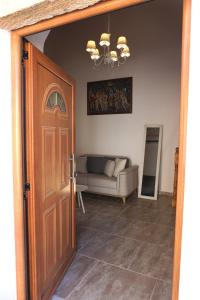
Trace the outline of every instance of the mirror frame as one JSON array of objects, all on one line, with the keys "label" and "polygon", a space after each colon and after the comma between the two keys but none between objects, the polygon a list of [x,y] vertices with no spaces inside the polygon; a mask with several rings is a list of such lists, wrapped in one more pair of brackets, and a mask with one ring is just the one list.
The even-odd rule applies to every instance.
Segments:
[{"label": "mirror frame", "polygon": [[[161,152],[162,144],[163,129],[163,125],[155,125],[149,124],[144,126],[144,131],[143,150],[143,159],[142,163],[141,168],[139,179],[139,185],[138,194],[138,198],[141,198],[153,200],[157,200],[158,196],[158,187],[160,171]],[[159,128],[159,137],[158,150],[157,159],[156,174],[155,187],[154,196],[146,196],[141,194],[142,188],[142,183],[144,167],[144,158],[145,154],[146,138],[147,128]]]}]

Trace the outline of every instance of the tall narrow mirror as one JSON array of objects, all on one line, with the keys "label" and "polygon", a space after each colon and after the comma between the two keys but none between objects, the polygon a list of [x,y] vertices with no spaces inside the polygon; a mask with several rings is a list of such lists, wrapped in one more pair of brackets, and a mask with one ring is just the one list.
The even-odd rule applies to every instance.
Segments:
[{"label": "tall narrow mirror", "polygon": [[162,131],[162,126],[145,125],[145,129],[144,150],[144,156],[141,175],[140,179],[139,192],[139,197],[141,198],[145,198],[155,200],[157,200],[158,190],[159,179],[160,157],[161,153]]}]

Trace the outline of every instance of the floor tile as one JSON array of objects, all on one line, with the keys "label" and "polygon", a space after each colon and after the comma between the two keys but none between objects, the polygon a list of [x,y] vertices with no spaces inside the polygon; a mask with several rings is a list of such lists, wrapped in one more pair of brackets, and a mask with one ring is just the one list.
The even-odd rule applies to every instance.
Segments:
[{"label": "floor tile", "polygon": [[81,253],[94,258],[98,258],[98,253],[102,251],[101,250],[102,248],[104,254],[105,250],[104,250],[106,243],[110,240],[112,236],[109,234],[103,232],[97,231],[93,229],[89,228],[81,228],[81,229],[86,237],[89,236],[89,237],[86,242],[84,241],[83,240],[82,246],[79,251]]},{"label": "floor tile", "polygon": [[158,245],[162,245],[171,246],[173,242],[174,230],[170,227],[166,225],[157,224],[153,223],[148,223],[140,221],[135,221],[135,223],[133,222],[129,222],[122,224],[125,226],[118,227],[118,231],[116,230],[115,229],[115,233],[121,236],[129,237],[135,239],[148,242],[154,243]]},{"label": "floor tile", "polygon": [[52,295],[54,296],[50,299],[53,300],[62,300],[64,299],[56,295]]},{"label": "floor tile", "polygon": [[97,246],[98,248],[99,243],[104,243],[109,239],[109,235],[108,234],[103,232],[97,231],[94,229],[86,227],[78,227],[77,234],[77,248],[78,250],[85,247],[89,244],[90,245]]},{"label": "floor tile", "polygon": [[170,282],[171,281],[172,273],[172,262],[173,262],[172,258],[168,255],[166,255],[165,250],[164,248],[153,244],[147,243],[143,243],[138,248],[136,253],[134,257],[130,257],[130,259],[127,266],[125,262],[124,267],[136,272],[141,273],[145,275],[153,277]]},{"label": "floor tile", "polygon": [[98,214],[94,214],[92,218],[90,218],[89,222],[85,223],[86,226],[91,228],[106,232],[107,233],[113,234],[117,234],[122,228],[126,228],[130,222],[127,218],[121,218],[118,216],[107,216]]},{"label": "floor tile", "polygon": [[86,214],[83,214],[82,210],[77,207],[77,244],[78,254],[58,289],[57,289],[55,297],[62,299],[76,300],[109,300],[116,299],[127,300],[131,299],[136,300],[169,300],[171,296],[171,284],[174,240],[175,209],[171,207],[171,198],[166,196],[159,196],[159,200],[155,201],[143,199],[138,199],[134,196],[129,197],[126,205],[123,205],[121,199],[110,197],[93,195],[84,193],[84,202],[86,209]]},{"label": "floor tile", "polygon": [[166,211],[165,213],[161,212],[159,212],[158,217],[158,224],[161,224],[168,225],[174,228],[175,224],[175,213],[174,211],[170,212]]},{"label": "floor tile", "polygon": [[76,286],[76,285],[80,283],[81,279],[93,268],[96,263],[95,261],[86,257],[81,256],[77,256],[68,270],[65,276],[60,285],[56,291],[55,296],[57,296],[61,298],[61,299],[65,299],[72,291]]},{"label": "floor tile", "polygon": [[121,217],[125,217],[133,221],[137,221],[135,220],[146,222],[158,223],[159,217],[160,217],[160,213],[157,210],[144,207],[138,207],[130,206],[132,207],[127,207],[126,210],[122,211],[120,215]]},{"label": "floor tile", "polygon": [[156,283],[156,287],[153,293],[153,295],[151,299],[152,300],[171,300],[172,298],[171,294],[172,292],[171,284],[170,284],[166,282],[161,282],[161,281]]},{"label": "floor tile", "polygon": [[105,264],[99,263],[85,278],[78,287],[76,287],[71,295],[66,299],[71,300],[110,300],[131,300],[129,299],[138,300],[145,300],[149,299],[153,289],[155,285],[155,280],[147,278],[143,276]]},{"label": "floor tile", "polygon": [[88,243],[80,249],[80,253],[87,256],[112,264],[116,266],[125,268],[142,274],[154,277],[159,279],[171,281],[172,262],[172,258],[164,252],[164,248],[156,245],[131,239],[123,238],[110,235],[106,236],[96,236],[92,239],[90,239]]}]

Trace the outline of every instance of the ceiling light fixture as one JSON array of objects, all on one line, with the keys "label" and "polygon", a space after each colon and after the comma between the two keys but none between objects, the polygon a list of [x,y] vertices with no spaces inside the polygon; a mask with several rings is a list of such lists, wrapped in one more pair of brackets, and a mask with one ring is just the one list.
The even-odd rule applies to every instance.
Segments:
[{"label": "ceiling light fixture", "polygon": [[99,45],[103,48],[103,52],[101,55],[99,50],[96,46],[96,42],[93,40],[89,40],[87,43],[86,51],[90,53],[90,57],[94,62],[95,67],[102,65],[102,64],[107,65],[113,67],[117,65],[118,66],[125,63],[128,57],[129,59],[130,55],[130,50],[127,44],[127,37],[123,36],[118,37],[117,42],[117,50],[119,51],[111,50],[111,46],[110,19],[110,15],[108,15],[108,28],[107,33],[102,33],[100,39]]}]

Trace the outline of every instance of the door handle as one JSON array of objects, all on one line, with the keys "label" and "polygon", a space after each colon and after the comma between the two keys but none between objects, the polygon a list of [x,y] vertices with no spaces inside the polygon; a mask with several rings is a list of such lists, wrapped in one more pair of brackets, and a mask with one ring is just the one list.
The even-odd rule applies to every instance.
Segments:
[{"label": "door handle", "polygon": [[[70,171],[71,173],[69,178],[74,182],[75,182],[75,176],[76,178],[75,173],[76,172],[75,168],[76,170],[75,165],[75,156],[76,155],[72,154],[69,159],[70,163]],[[72,164],[72,169],[71,167]]]}]

